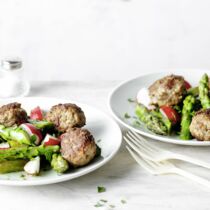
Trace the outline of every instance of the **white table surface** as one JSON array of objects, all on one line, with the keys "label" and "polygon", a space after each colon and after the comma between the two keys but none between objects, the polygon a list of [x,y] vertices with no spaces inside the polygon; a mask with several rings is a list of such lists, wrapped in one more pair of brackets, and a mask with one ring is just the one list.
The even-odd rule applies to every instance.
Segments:
[{"label": "white table surface", "polygon": [[[154,176],[149,174],[140,167],[136,163],[130,156],[126,150],[123,144],[118,154],[107,164],[94,172],[77,179],[57,184],[33,187],[14,187],[0,186],[0,199],[1,203],[0,208],[7,210],[22,210],[26,209],[35,210],[71,210],[78,210],[83,209],[88,210],[97,209],[93,206],[101,199],[107,199],[109,203],[115,205],[115,209],[144,210],[157,209],[161,210],[168,209],[180,210],[193,209],[198,210],[210,209],[210,191],[181,177],[174,175]],[[32,88],[30,96],[42,96],[66,98],[71,100],[75,100],[95,106],[108,113],[107,104],[107,98],[109,91],[120,81],[106,82],[98,81],[94,83],[82,82],[40,82],[32,83]],[[200,156],[201,159],[210,159],[210,148],[196,148],[164,144],[157,142],[164,147],[169,147],[174,151],[179,151],[194,156]],[[185,167],[186,170],[196,173],[210,179],[210,171],[188,164],[179,163],[176,163],[181,167]],[[97,193],[97,186],[101,185],[106,187],[106,193]],[[121,199],[124,199],[128,202],[125,204],[121,204]],[[105,209],[102,206],[98,209]]]}]

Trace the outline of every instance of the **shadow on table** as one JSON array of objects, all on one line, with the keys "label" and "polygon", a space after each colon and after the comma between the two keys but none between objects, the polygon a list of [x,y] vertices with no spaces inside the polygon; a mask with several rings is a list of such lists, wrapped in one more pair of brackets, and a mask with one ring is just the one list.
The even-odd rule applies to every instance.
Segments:
[{"label": "shadow on table", "polygon": [[8,188],[12,188],[14,190],[22,191],[22,192],[26,191],[27,193],[29,187],[32,189],[31,193],[33,194],[33,189],[40,192],[40,194],[45,194],[49,191],[55,191],[55,193],[50,193],[50,198],[54,198],[63,197],[63,192],[68,191],[73,197],[79,195],[83,192],[89,191],[97,193],[97,186],[109,186],[114,187],[119,185],[123,185],[124,181],[135,168],[138,167],[123,146],[116,156],[109,162],[105,165],[95,171],[81,177],[71,180],[56,184],[28,187],[12,187],[8,186]]},{"label": "shadow on table", "polygon": [[81,191],[85,190],[95,191],[97,194],[97,186],[103,186],[108,187],[107,191],[109,191],[110,190],[108,186],[115,187],[119,185],[123,185],[123,182],[136,167],[138,167],[134,162],[133,160],[127,152],[123,151],[121,151],[108,163],[95,171],[81,177],[68,181],[62,183],[56,184],[49,186],[50,187],[55,188],[55,186],[59,186],[67,190],[73,191],[77,193],[81,193]]}]

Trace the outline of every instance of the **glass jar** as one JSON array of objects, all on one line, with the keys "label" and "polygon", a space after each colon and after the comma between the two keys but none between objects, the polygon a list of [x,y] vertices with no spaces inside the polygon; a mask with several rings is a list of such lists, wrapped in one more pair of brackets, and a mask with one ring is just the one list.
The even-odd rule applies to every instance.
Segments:
[{"label": "glass jar", "polygon": [[6,58],[1,61],[0,81],[0,98],[20,97],[26,96],[29,92],[30,88],[29,82],[26,81],[24,75],[23,69],[22,66],[22,62],[20,58]]}]

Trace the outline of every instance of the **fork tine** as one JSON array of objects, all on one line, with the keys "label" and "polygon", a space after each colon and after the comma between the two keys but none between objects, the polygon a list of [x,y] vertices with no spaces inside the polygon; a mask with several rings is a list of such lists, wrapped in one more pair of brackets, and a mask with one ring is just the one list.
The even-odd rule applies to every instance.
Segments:
[{"label": "fork tine", "polygon": [[133,134],[127,133],[125,135],[139,147],[140,147],[144,144],[143,143],[133,136],[131,135]]},{"label": "fork tine", "polygon": [[138,149],[140,149],[135,146],[137,145],[135,145],[131,142],[130,141],[125,135],[124,138],[127,144],[137,153],[139,153]]},{"label": "fork tine", "polygon": [[147,142],[143,139],[139,138],[139,136],[137,136],[132,132],[129,131],[128,130],[127,135],[129,135],[134,139],[135,139],[139,142],[143,143]]},{"label": "fork tine", "polygon": [[[157,162],[149,160],[145,158],[144,158],[130,146],[131,147],[127,146],[126,147],[128,150],[128,147],[137,159],[140,159],[141,163],[145,163],[144,164],[148,166],[146,167],[150,167],[150,170],[154,170],[152,171],[156,170],[156,174],[157,174],[157,170],[164,166],[165,165],[164,162]],[[167,162],[166,160],[165,163],[169,164],[168,160]]]},{"label": "fork tine", "polygon": [[130,130],[129,129],[128,133],[132,133],[134,137],[135,135],[137,139],[142,141],[145,145],[157,151],[164,151],[162,149],[155,146],[151,144],[149,144],[147,140],[139,134],[137,134],[137,133]]},{"label": "fork tine", "polygon": [[131,130],[129,130],[128,133],[130,133],[137,137],[139,139],[143,142],[147,143],[147,140],[142,136],[135,132]]},{"label": "fork tine", "polygon": [[130,130],[127,132],[134,134],[132,135],[137,137],[136,138],[140,140],[144,143],[152,148],[156,149],[160,149],[158,148],[157,147],[153,145],[151,146],[145,138],[139,134],[131,130]]},{"label": "fork tine", "polygon": [[126,148],[134,159],[135,161],[136,159],[136,162],[146,170],[151,173],[154,174],[156,174],[154,169],[149,165],[147,164],[149,163],[145,162],[142,158],[139,157],[141,156],[136,155],[129,146],[126,146]]},{"label": "fork tine", "polygon": [[150,153],[146,150],[142,148],[140,148],[138,147],[125,136],[124,137],[124,138],[130,148],[138,154],[136,155],[138,155],[143,158],[145,162],[146,162],[153,167],[157,167],[162,165],[162,163],[159,163],[154,160],[154,158],[151,153]]},{"label": "fork tine", "polygon": [[141,144],[141,142],[134,140],[131,136],[127,135],[128,136],[124,136],[125,141],[132,147],[133,145],[133,147],[137,147],[136,152],[140,153],[140,151],[144,152],[147,156],[151,156],[155,153],[154,152],[150,150],[146,147],[144,146],[146,145]]},{"label": "fork tine", "polygon": [[[148,145],[148,141],[140,135],[137,133],[130,130],[131,131],[128,131],[129,134],[133,136],[133,138],[139,139],[137,140],[140,141],[146,145],[149,146],[151,146],[152,150],[153,148],[154,147],[149,144]],[[154,149],[156,149],[155,146]]]},{"label": "fork tine", "polygon": [[127,133],[127,136],[129,136],[131,140],[132,138],[133,142],[135,139],[136,144],[140,145],[138,146],[142,148],[143,147],[153,153],[154,152],[156,152],[154,149],[146,145],[145,144],[145,143],[140,140],[140,142],[138,138],[131,133]]},{"label": "fork tine", "polygon": [[132,147],[132,151],[133,149],[136,153],[144,158],[148,159],[152,161],[155,161],[155,157],[152,155],[151,154],[151,153],[142,148],[137,147],[135,144],[126,137],[124,135],[124,140],[125,140],[128,146],[130,146],[131,149]]}]

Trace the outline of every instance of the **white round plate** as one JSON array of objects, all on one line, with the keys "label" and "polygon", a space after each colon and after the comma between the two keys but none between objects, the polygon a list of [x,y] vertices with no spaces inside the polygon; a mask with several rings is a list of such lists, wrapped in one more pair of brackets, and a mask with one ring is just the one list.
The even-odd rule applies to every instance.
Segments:
[{"label": "white round plate", "polygon": [[[0,185],[30,186],[35,185],[42,185],[56,183],[76,178],[89,173],[104,165],[106,163],[116,154],[120,147],[122,139],[121,131],[119,127],[115,121],[105,114],[99,110],[93,107],[73,101],[66,100],[53,98],[39,97],[26,97],[28,98],[16,99],[15,101],[20,102],[23,108],[29,113],[32,108],[39,106],[44,110],[50,110],[51,106],[60,103],[74,103],[81,107],[85,114],[87,120],[85,128],[91,131],[94,137],[102,152],[100,157],[97,158],[92,162],[86,166],[76,169],[72,170],[65,174],[59,175],[52,170],[43,172],[41,172],[40,176],[29,176],[22,172],[3,174],[0,175]],[[6,104],[14,101],[14,100],[4,100],[0,101],[0,105]]]},{"label": "white round plate", "polygon": [[200,146],[210,146],[210,141],[199,141],[195,139],[191,140],[182,140],[177,136],[163,136],[155,134],[151,132],[147,129],[143,127],[138,128],[133,125],[132,120],[128,119],[125,119],[124,115],[127,113],[131,116],[135,116],[135,104],[128,102],[128,98],[135,99],[138,92],[140,88],[144,87],[148,87],[155,81],[167,75],[172,74],[182,75],[188,81],[189,81],[192,86],[197,86],[200,79],[204,73],[209,73],[209,70],[204,70],[186,69],[184,70],[176,70],[165,72],[159,73],[155,73],[142,76],[123,82],[112,91],[109,98],[109,107],[115,119],[120,123],[126,127],[136,132],[152,139],[153,139],[165,142],[183,145]]}]

